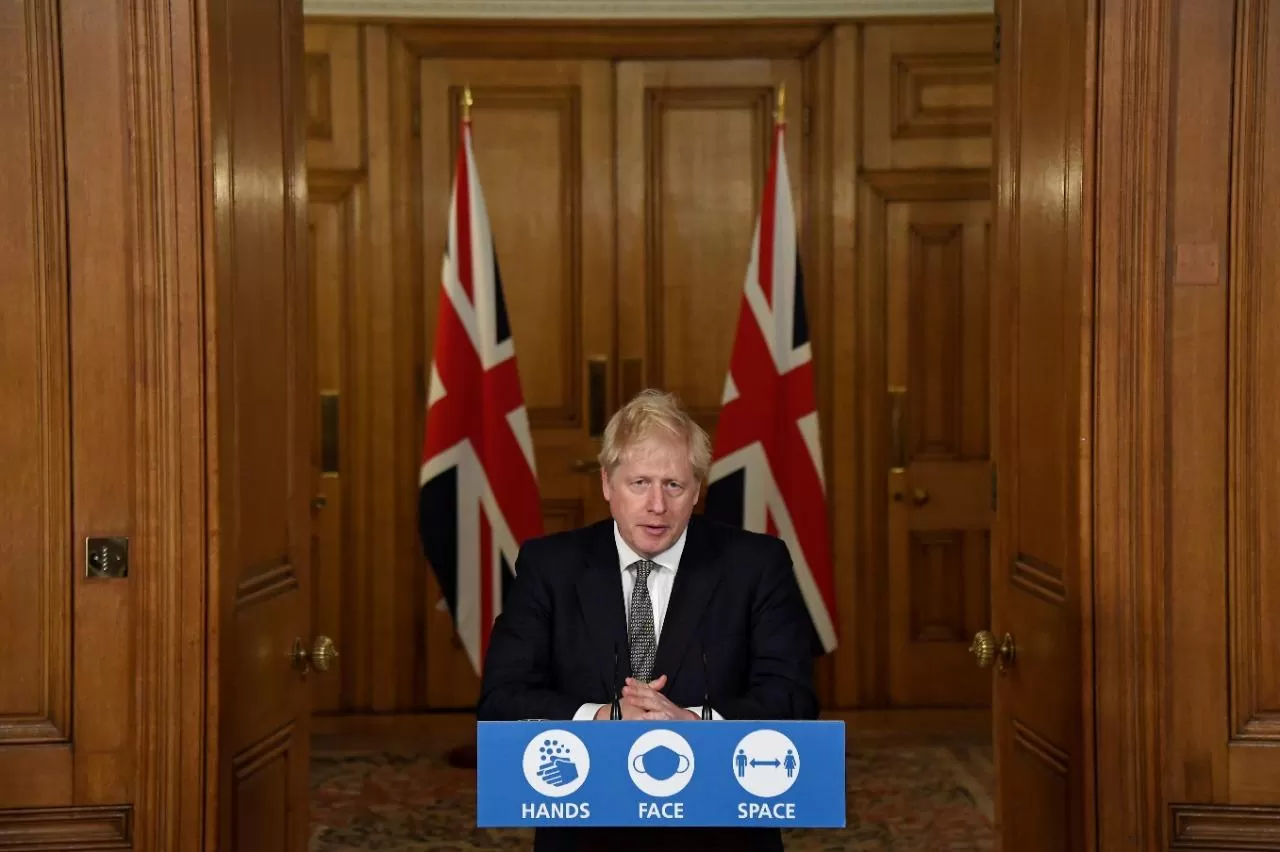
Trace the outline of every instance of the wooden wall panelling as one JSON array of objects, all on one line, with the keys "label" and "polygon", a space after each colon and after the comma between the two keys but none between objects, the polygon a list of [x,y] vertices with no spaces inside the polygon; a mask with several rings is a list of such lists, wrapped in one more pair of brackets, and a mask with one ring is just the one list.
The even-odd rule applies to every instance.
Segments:
[{"label": "wooden wall panelling", "polygon": [[1280,847],[1280,808],[1256,806],[1175,805],[1170,808],[1170,839],[1167,848],[1173,852],[1269,852]]},{"label": "wooden wall panelling", "polygon": [[[493,235],[532,434],[546,531],[569,528],[606,516],[595,461],[603,422],[592,424],[590,362],[602,361],[606,378],[598,404],[606,418],[616,405],[617,365],[614,359],[613,230],[612,70],[607,62],[588,60],[420,60],[422,255],[426,278],[423,371],[429,371],[439,294],[439,278],[458,140],[459,104],[464,85],[472,87],[473,149]],[[432,577],[427,586],[426,644],[432,651],[427,664],[427,705],[434,707],[471,707],[480,686],[466,656],[454,643],[449,614],[434,607],[440,593]]]},{"label": "wooden wall panelling", "polygon": [[834,616],[839,643],[835,652],[818,659],[815,672],[820,699],[824,707],[853,706],[857,699],[851,688],[855,678],[856,621],[853,561],[853,525],[847,521],[857,516],[848,457],[853,445],[845,436],[851,433],[853,348],[852,305],[855,257],[855,196],[857,161],[856,97],[858,34],[855,24],[835,25],[806,61],[806,108],[809,114],[808,159],[804,228],[806,297],[813,313],[809,320],[817,340],[825,341],[825,352],[815,362],[821,424],[837,603]]},{"label": "wooden wall panelling", "polygon": [[517,23],[480,20],[462,20],[394,25],[394,33],[418,56],[465,59],[600,59],[604,60],[710,58],[738,59],[743,57],[794,58],[805,56],[822,39],[831,25],[824,22],[752,21],[699,22],[599,21],[590,23],[547,20],[522,20]]},{"label": "wooden wall panelling", "polygon": [[[421,429],[405,430],[406,412],[418,414],[413,367],[419,332],[403,306],[413,303],[412,284],[394,270],[412,243],[395,218],[396,194],[414,170],[401,177],[396,168],[397,127],[393,123],[391,45],[385,27],[308,27],[308,158],[320,164],[311,171],[314,269],[311,286],[317,297],[315,360],[318,371],[314,425],[321,440],[315,450],[319,479],[316,492],[326,500],[317,513],[315,629],[332,637],[343,653],[336,677],[318,685],[314,707],[319,713],[390,712],[420,705],[426,677],[422,635],[424,570],[416,543],[416,475]],[[325,453],[324,405],[336,408],[336,446]],[[326,147],[320,132],[349,144]],[[326,470],[326,455],[339,462],[339,471]],[[330,153],[334,148],[349,152],[342,159]]]},{"label": "wooden wall panelling", "polygon": [[404,618],[405,646],[412,649],[412,657],[404,657],[413,670],[400,672],[401,684],[408,675],[413,689],[397,698],[397,712],[426,707],[428,674],[431,663],[427,634],[428,613],[438,598],[428,593],[429,569],[424,559],[418,528],[419,479],[428,381],[424,315],[431,269],[438,275],[439,261],[427,264],[423,254],[421,130],[418,58],[392,30],[387,31],[384,63],[373,72],[385,82],[378,95],[385,128],[380,138],[386,145],[381,155],[390,180],[377,186],[389,185],[390,272],[394,282],[394,321],[397,409],[392,448],[394,470],[413,474],[397,476],[394,531],[395,559],[405,573],[399,605],[411,614]]},{"label": "wooden wall panelling", "polygon": [[304,60],[307,149],[308,172],[361,169],[364,165],[365,126],[362,118],[365,80],[360,26],[308,24],[304,33]]},{"label": "wooden wall panelling", "polygon": [[[200,306],[198,107],[193,3],[92,4],[66,16],[53,0],[7,5],[0,13],[0,71],[6,120],[0,133],[5,185],[3,267],[15,276],[1,339],[5,344],[0,378],[13,411],[0,438],[0,454],[22,500],[6,507],[5,593],[0,613],[9,676],[0,685],[0,844],[6,848],[137,849],[197,848],[202,828],[204,529]],[[85,536],[128,536],[129,576],[121,580],[85,577]]]},{"label": "wooden wall panelling", "polygon": [[[1227,672],[1224,662],[1240,659],[1229,649],[1230,597],[1238,589],[1253,598],[1259,591],[1256,577],[1226,576],[1233,567],[1245,567],[1258,552],[1247,529],[1252,512],[1247,494],[1229,492],[1237,479],[1236,461],[1252,467],[1251,449],[1262,445],[1241,431],[1257,400],[1238,408],[1252,393],[1238,381],[1252,377],[1252,323],[1260,307],[1250,303],[1249,256],[1236,256],[1227,262],[1232,198],[1240,204],[1237,239],[1256,221],[1246,195],[1265,180],[1252,170],[1246,150],[1234,176],[1246,182],[1232,187],[1233,6],[1192,2],[1165,19],[1165,85],[1169,86],[1160,117],[1167,127],[1167,208],[1155,211],[1169,222],[1161,250],[1168,253],[1163,273],[1161,302],[1143,314],[1174,342],[1156,362],[1163,375],[1164,410],[1143,412],[1153,429],[1164,429],[1169,468],[1159,468],[1167,496],[1158,522],[1169,524],[1163,571],[1176,596],[1169,596],[1165,614],[1168,642],[1162,680],[1171,698],[1160,739],[1167,745],[1168,797],[1177,802],[1228,802],[1230,757],[1223,741],[1222,720],[1230,714],[1231,688],[1244,672]],[[1239,127],[1244,128],[1256,113],[1240,99]],[[1232,463],[1225,472],[1223,462],[1230,455]]]},{"label": "wooden wall panelling", "polygon": [[388,35],[384,27],[365,27],[363,31],[367,61],[364,122],[368,142],[367,175],[369,187],[368,228],[364,235],[367,251],[366,278],[357,283],[361,304],[360,328],[355,334],[362,368],[360,405],[365,429],[355,438],[366,443],[361,496],[364,515],[362,551],[368,608],[364,616],[367,626],[367,679],[369,697],[364,706],[378,712],[391,712],[412,699],[414,680],[423,661],[418,652],[421,632],[414,630],[413,608],[421,588],[421,561],[405,562],[396,525],[405,491],[396,486],[408,472],[396,468],[397,413],[407,401],[396,394],[412,368],[401,360],[404,326],[398,318],[403,302],[394,275],[394,256],[400,248],[393,229],[392,186],[402,179],[391,171]]},{"label": "wooden wall panelling", "polygon": [[305,105],[301,9],[296,0],[215,0],[208,9],[211,180],[217,188],[208,217],[209,367],[208,429],[213,523],[211,601],[216,649],[211,690],[221,702],[217,716],[210,846],[247,852],[302,852],[307,845],[310,700],[309,679],[332,675],[299,671],[294,649],[314,647],[311,619],[312,380],[310,303],[306,264]]},{"label": "wooden wall panelling", "polygon": [[0,810],[0,850],[7,852],[40,852],[54,848],[60,852],[129,852],[135,848],[133,843],[134,827],[133,815],[129,806],[87,806],[89,807]]},{"label": "wooden wall panelling", "polygon": [[[622,399],[646,386],[659,386],[677,394],[708,433],[714,435],[736,330],[751,243],[766,177],[777,86],[786,83],[786,151],[797,218],[803,223],[807,144],[803,121],[804,73],[799,60],[739,60],[625,61],[617,68],[618,246],[618,346],[623,367]],[[822,351],[815,330],[814,352]],[[823,303],[811,283],[815,304]]]},{"label": "wooden wall panelling", "polygon": [[8,4],[1,9],[0,108],[9,119],[0,124],[0,180],[9,190],[0,212],[0,229],[11,238],[0,244],[0,265],[13,276],[0,322],[0,338],[4,343],[0,389],[9,409],[0,432],[0,463],[16,485],[0,497],[7,533],[0,547],[0,632],[6,653],[6,675],[0,682],[0,806],[71,804],[73,797],[71,738],[73,689],[72,653],[75,631],[70,567],[75,561],[70,534],[72,509],[70,317],[65,165],[62,121],[61,46],[56,3]]},{"label": "wooden wall panelling", "polygon": [[863,31],[863,164],[870,170],[925,168],[984,168],[990,166],[993,117],[993,29],[989,20],[970,23],[868,24]]},{"label": "wooden wall panelling", "polygon": [[1277,431],[1274,403],[1277,352],[1265,330],[1276,307],[1275,216],[1261,199],[1276,191],[1271,161],[1280,124],[1276,53],[1280,46],[1269,3],[1187,2],[1176,7],[1121,2],[1105,8],[1101,92],[1099,210],[1118,210],[1116,225],[1099,231],[1097,573],[1099,618],[1097,631],[1099,840],[1104,847],[1237,850],[1275,848],[1280,834],[1280,763],[1276,751],[1280,714],[1274,651],[1280,638],[1269,602],[1278,594],[1267,521],[1277,511],[1266,482]]},{"label": "wooden wall panelling", "polygon": [[[1280,550],[1272,524],[1280,514],[1280,499],[1271,480],[1280,451],[1280,347],[1266,330],[1280,317],[1280,253],[1274,241],[1280,222],[1268,201],[1280,190],[1280,24],[1273,4],[1249,0],[1238,5],[1235,112],[1231,185],[1234,229],[1229,268],[1234,271],[1227,330],[1230,397],[1227,409],[1229,452],[1227,505],[1230,509],[1227,566],[1231,732],[1228,743],[1230,799],[1233,804],[1273,805],[1280,801],[1280,636],[1280,569],[1276,557]],[[1280,836],[1280,816],[1272,812],[1266,835],[1274,840]],[[1214,15],[1223,31],[1230,30],[1227,15]],[[1219,79],[1230,79],[1227,69],[1219,67]],[[1222,31],[1219,45],[1231,43]],[[1187,19],[1188,30],[1200,22]]]},{"label": "wooden wall panelling", "polygon": [[[102,6],[85,15],[61,16],[67,188],[71,398],[71,540],[81,547],[89,535],[134,535],[139,482],[134,468],[138,425],[132,385],[150,364],[136,360],[131,271],[139,260],[131,245],[138,235],[136,188],[126,166],[132,154],[129,139],[139,115],[130,108],[129,76],[132,20],[124,7]],[[132,801],[134,649],[126,638],[133,631],[135,573],[123,581],[106,582],[85,578],[80,553],[54,570],[74,565],[72,646],[74,694],[72,733],[76,753],[73,788],[76,804],[114,804]],[[93,346],[76,345],[76,341],[94,341]]]}]

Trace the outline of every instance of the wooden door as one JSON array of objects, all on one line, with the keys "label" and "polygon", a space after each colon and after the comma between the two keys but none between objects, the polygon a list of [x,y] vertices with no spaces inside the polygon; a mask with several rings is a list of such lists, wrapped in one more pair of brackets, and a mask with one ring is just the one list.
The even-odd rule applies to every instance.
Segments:
[{"label": "wooden door", "polygon": [[[431,353],[464,86],[471,87],[473,142],[478,175],[485,197],[532,434],[546,532],[573,528],[608,516],[595,463],[604,426],[617,405],[614,336],[612,72],[608,61],[428,60],[420,62],[422,235],[425,329],[424,359]],[[431,707],[474,707],[480,683],[457,641],[447,612],[431,606],[427,619],[427,647],[452,650],[432,653],[427,670],[427,702]],[[428,583],[428,600],[434,603],[441,593],[433,578]]]},{"label": "wooden door", "polygon": [[217,848],[242,852],[302,852],[308,845],[309,683],[327,663],[308,652],[317,644],[310,625],[310,511],[312,492],[309,313],[305,259],[306,233],[301,81],[302,20],[299,0],[219,0],[208,8],[213,197],[209,328],[211,465],[214,537],[212,629],[217,677],[211,713],[217,724]]},{"label": "wooden door", "polygon": [[620,400],[652,385],[676,393],[703,427],[714,436],[733,345],[752,239],[766,176],[778,85],[786,83],[787,153],[797,217],[804,228],[802,189],[806,165],[801,60],[624,61],[617,66],[618,247],[617,288]]},{"label": "wooden door", "polygon": [[[888,476],[889,699],[894,706],[987,706],[990,700],[990,681],[974,668],[967,652],[973,635],[989,623],[990,530],[994,499],[990,450],[988,247],[989,202],[983,199],[966,201],[902,200],[885,202],[885,339],[890,418],[890,466]],[[894,190],[882,186],[883,193],[892,199]]]},{"label": "wooden door", "polygon": [[[160,567],[138,543],[158,514],[141,500],[159,495],[139,457],[150,433],[141,433],[137,413],[155,414],[137,386],[143,343],[154,344],[132,275],[145,267],[133,251],[136,177],[128,168],[138,117],[125,98],[134,93],[126,76],[128,19],[112,4],[94,4],[69,15],[55,2],[0,2],[0,203],[0,269],[4,269],[4,307],[0,311],[0,467],[8,483],[0,501],[0,845],[52,842],[127,842],[138,782],[133,762],[137,747],[135,701],[145,696],[135,663],[136,603],[142,601],[139,578]],[[97,562],[100,542],[121,558]]]},{"label": "wooden door", "polygon": [[999,5],[1002,32],[997,82],[996,253],[993,298],[995,420],[998,481],[991,628],[986,649],[994,670],[993,720],[998,782],[997,811],[1003,850],[1083,850],[1089,820],[1086,791],[1091,784],[1092,760],[1084,733],[1092,699],[1086,693],[1087,602],[1092,594],[1088,562],[1091,444],[1091,263],[1087,262],[1084,205],[1086,77],[1085,4],[1061,0],[1003,0]]}]

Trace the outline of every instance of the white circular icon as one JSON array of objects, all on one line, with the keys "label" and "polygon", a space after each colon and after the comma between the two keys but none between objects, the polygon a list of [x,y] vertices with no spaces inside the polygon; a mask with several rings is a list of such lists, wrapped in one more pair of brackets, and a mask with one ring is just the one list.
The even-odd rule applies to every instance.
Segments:
[{"label": "white circular icon", "polygon": [[669,797],[683,790],[691,780],[694,772],[693,750],[683,737],[670,730],[659,729],[649,731],[639,737],[629,751],[627,768],[633,783],[646,794],[658,797]]},{"label": "white circular icon", "polygon": [[745,736],[734,749],[732,760],[734,778],[745,791],[754,796],[766,798],[775,797],[785,792],[795,783],[800,771],[800,755],[792,741],[782,733],[772,730],[757,730]]},{"label": "white circular icon", "polygon": [[567,731],[555,729],[544,732],[533,738],[526,747],[523,757],[523,769],[526,780],[535,791],[550,797],[564,797],[577,791],[585,781],[590,769],[590,756],[584,744],[577,736]]}]

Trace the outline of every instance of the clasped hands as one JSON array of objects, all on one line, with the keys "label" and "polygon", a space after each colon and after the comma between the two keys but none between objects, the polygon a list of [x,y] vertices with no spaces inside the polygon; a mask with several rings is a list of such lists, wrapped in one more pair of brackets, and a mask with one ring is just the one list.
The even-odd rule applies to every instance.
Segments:
[{"label": "clasped hands", "polygon": [[[661,691],[667,684],[666,674],[647,684],[631,677],[626,678],[620,702],[623,720],[696,720],[700,717],[691,711],[673,704]],[[610,713],[610,705],[606,704],[597,711],[595,718],[599,720],[608,720]]]}]

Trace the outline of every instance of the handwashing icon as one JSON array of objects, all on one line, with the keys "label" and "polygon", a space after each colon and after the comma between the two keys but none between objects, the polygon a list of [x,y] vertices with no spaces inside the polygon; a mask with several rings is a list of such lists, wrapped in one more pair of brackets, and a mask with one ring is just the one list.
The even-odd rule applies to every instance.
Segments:
[{"label": "handwashing icon", "polygon": [[675,775],[687,772],[691,765],[690,757],[679,753],[664,745],[658,745],[644,753],[635,755],[632,761],[632,767],[635,772],[647,775],[658,781],[666,781]]}]

